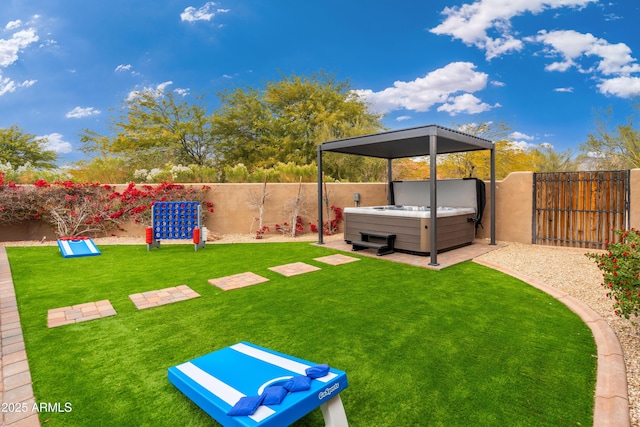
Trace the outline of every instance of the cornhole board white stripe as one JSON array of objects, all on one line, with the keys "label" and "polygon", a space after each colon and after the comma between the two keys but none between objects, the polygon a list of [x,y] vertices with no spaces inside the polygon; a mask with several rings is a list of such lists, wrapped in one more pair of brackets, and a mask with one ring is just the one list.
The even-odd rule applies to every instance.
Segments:
[{"label": "cornhole board white stripe", "polygon": [[310,390],[288,394],[281,404],[272,406],[261,405],[252,417],[242,416],[227,416],[229,410],[242,396],[258,396],[266,384],[278,384],[278,380],[283,382],[294,375],[304,375],[305,369],[316,364],[248,343],[243,342],[216,351],[168,369],[169,381],[202,409],[224,426],[265,427],[278,427],[291,424],[321,405],[324,416],[340,421],[326,424],[330,426],[343,426],[347,425],[339,393],[348,386],[346,373],[332,368],[329,374],[321,379],[312,381]]},{"label": "cornhole board white stripe", "polygon": [[59,240],[57,242],[62,255],[64,258],[68,258],[100,255],[101,253],[99,249],[95,246],[94,242],[90,239],[66,240],[57,239]]},{"label": "cornhole board white stripe", "polygon": [[[305,364],[300,362],[258,349],[258,348],[249,346],[243,343],[239,343],[229,347],[242,353],[276,366],[278,366],[301,375],[306,375],[305,370],[313,365]],[[337,374],[330,372],[322,378],[315,378],[318,380],[325,383],[337,377]]]},{"label": "cornhole board white stripe", "polygon": [[[184,363],[175,367],[182,372],[195,382],[219,398],[232,407],[239,399],[246,396],[242,393],[211,375],[189,362]],[[255,413],[248,417],[257,422],[259,422],[276,412],[267,406],[261,405]]]}]

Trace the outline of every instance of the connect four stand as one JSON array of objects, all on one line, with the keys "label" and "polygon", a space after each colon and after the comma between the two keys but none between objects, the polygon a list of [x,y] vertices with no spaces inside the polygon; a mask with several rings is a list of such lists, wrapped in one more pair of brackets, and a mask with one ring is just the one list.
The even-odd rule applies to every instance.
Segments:
[{"label": "connect four stand", "polygon": [[200,232],[202,228],[202,217],[201,206],[199,202],[191,201],[184,201],[180,202],[155,202],[152,209],[152,227],[146,228],[146,240],[148,252],[153,248],[160,248],[160,240],[175,239],[193,239],[195,251],[206,246]]}]

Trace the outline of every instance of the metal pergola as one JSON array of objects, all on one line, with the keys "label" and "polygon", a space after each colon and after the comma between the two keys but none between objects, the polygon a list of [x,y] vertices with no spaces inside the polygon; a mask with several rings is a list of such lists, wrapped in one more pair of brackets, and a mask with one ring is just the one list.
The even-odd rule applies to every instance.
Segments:
[{"label": "metal pergola", "polygon": [[[424,126],[355,137],[326,142],[318,145],[318,216],[319,220],[318,235],[318,243],[323,245],[323,214],[322,210],[323,192],[323,181],[322,156],[323,152],[332,152],[388,159],[388,186],[392,186],[392,159],[425,156],[430,156],[430,206],[437,207],[437,162],[435,157],[439,154],[483,150],[490,150],[491,172],[490,183],[491,193],[490,244],[495,246],[495,149],[493,141],[436,125]],[[431,213],[430,254],[431,258],[430,265],[437,265],[437,209],[432,209]]]}]

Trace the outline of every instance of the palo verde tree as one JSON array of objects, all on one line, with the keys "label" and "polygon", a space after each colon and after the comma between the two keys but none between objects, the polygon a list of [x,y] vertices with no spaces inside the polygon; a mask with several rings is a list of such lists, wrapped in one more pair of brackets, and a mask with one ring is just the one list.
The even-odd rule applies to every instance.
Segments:
[{"label": "palo verde tree", "polygon": [[573,157],[572,149],[568,149],[562,152],[554,151],[551,145],[546,144],[538,148],[531,150],[534,162],[534,172],[567,172],[576,171],[578,168],[578,162]]},{"label": "palo verde tree", "polygon": [[57,154],[53,151],[45,149],[46,138],[36,138],[36,136],[25,132],[15,125],[4,129],[0,128],[0,163],[5,164],[10,164],[15,168],[22,166],[28,163],[35,168],[40,169],[52,169],[56,167]]},{"label": "palo verde tree", "polygon": [[[242,163],[250,170],[260,167],[270,167],[279,162],[304,165],[313,163],[317,156],[317,145],[329,140],[377,132],[383,129],[380,116],[370,111],[367,105],[352,92],[347,82],[338,82],[334,77],[321,73],[307,77],[297,76],[283,77],[280,81],[268,83],[264,89],[241,88],[221,93],[221,106],[213,115],[213,131],[220,142],[218,147],[221,162],[226,166]],[[361,168],[351,169],[350,176],[344,176],[345,180],[360,176],[367,171]],[[330,175],[342,171],[328,159],[327,166]]]},{"label": "palo verde tree", "polygon": [[[580,149],[589,160],[589,167],[595,169],[608,170],[640,168],[640,130],[634,128],[633,116],[628,119],[626,124],[616,126],[612,131],[609,124],[611,119],[612,111],[610,107],[600,113],[596,118],[596,128],[595,133],[589,134],[586,142],[581,145]],[[636,103],[634,106],[636,110],[640,110],[640,104]]]},{"label": "palo verde tree", "polygon": [[213,163],[215,156],[215,138],[211,130],[211,118],[203,104],[203,97],[197,97],[197,102],[192,104],[185,100],[179,100],[177,95],[170,91],[160,92],[152,90],[146,90],[141,92],[137,92],[126,99],[121,109],[121,114],[112,123],[112,136],[101,135],[89,129],[85,129],[81,135],[81,140],[84,144],[83,151],[90,153],[99,153],[103,155],[116,155],[127,159],[132,167],[151,167],[167,163],[205,165]]},{"label": "palo verde tree", "polygon": [[[485,122],[480,124],[470,124],[457,126],[460,131],[487,139],[495,142],[496,168],[496,179],[502,179],[513,171],[534,170],[534,156],[523,148],[517,146],[509,136],[511,129],[504,122]],[[490,152],[486,150],[448,154],[440,157],[438,165],[438,174],[443,177],[454,178],[475,177],[486,180],[490,178]]]}]

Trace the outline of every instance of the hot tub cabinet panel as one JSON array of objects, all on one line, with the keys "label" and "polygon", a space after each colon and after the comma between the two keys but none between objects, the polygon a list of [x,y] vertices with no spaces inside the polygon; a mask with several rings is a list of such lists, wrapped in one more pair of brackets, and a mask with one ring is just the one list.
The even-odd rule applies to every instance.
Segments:
[{"label": "hot tub cabinet panel", "polygon": [[[430,253],[430,218],[387,215],[377,215],[373,213],[356,213],[345,210],[345,224],[344,239],[348,242],[361,240],[360,232],[365,231],[395,234],[395,250],[427,255]],[[441,251],[472,243],[475,237],[475,224],[469,220],[470,214],[466,214],[438,217],[438,228],[437,243],[438,251]]]}]

